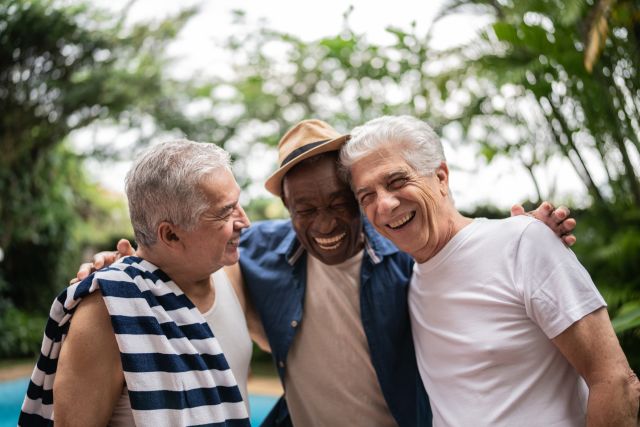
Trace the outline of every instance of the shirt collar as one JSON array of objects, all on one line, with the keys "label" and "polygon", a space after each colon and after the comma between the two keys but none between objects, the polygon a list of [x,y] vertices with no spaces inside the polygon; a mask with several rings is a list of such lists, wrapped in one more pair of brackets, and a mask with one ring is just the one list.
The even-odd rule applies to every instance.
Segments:
[{"label": "shirt collar", "polygon": [[363,230],[365,237],[365,250],[367,250],[369,255],[374,263],[375,264],[379,263],[385,256],[392,255],[401,251],[387,239],[380,235],[368,221],[365,216],[363,219]]}]

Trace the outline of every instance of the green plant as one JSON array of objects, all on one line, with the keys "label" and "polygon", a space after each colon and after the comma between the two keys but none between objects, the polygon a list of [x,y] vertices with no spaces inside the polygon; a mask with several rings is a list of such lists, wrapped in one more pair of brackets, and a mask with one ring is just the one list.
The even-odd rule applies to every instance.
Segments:
[{"label": "green plant", "polygon": [[0,300],[0,359],[11,358],[33,357],[38,354],[42,340],[44,327],[46,320],[46,316],[35,315],[22,311],[14,307],[5,300]]}]

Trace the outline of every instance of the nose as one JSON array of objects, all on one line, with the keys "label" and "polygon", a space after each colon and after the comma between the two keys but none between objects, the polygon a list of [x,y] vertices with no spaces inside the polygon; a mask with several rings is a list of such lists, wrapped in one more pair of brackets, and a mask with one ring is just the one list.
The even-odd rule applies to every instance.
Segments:
[{"label": "nose", "polygon": [[318,232],[322,234],[329,234],[335,229],[337,222],[334,213],[327,209],[319,209],[319,213],[317,218],[315,222],[316,227],[315,227]]},{"label": "nose", "polygon": [[236,209],[236,218],[234,221],[234,228],[239,230],[250,227],[250,221],[247,216],[243,208],[238,204],[237,208]]},{"label": "nose", "polygon": [[386,191],[381,191],[377,196],[377,205],[376,209],[378,214],[382,216],[391,214],[396,207],[400,204],[399,200],[391,193]]}]

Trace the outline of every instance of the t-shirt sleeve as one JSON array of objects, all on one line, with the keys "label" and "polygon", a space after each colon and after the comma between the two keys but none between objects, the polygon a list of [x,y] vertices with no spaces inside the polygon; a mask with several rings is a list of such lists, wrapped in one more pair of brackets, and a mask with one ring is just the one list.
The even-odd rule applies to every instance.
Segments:
[{"label": "t-shirt sleeve", "polygon": [[517,286],[521,289],[527,314],[543,331],[549,339],[554,338],[583,317],[606,305],[587,271],[580,263],[573,252],[564,246],[560,239],[545,225],[538,221],[533,221],[523,230],[516,254],[514,276]]}]

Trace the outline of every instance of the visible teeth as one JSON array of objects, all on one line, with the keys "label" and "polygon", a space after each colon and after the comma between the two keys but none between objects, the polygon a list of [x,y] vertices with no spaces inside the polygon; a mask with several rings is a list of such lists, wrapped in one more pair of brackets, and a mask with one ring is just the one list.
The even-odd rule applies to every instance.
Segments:
[{"label": "visible teeth", "polygon": [[335,243],[341,240],[345,237],[346,233],[342,233],[342,234],[333,237],[327,238],[314,238],[317,243],[323,245],[330,245]]},{"label": "visible teeth", "polygon": [[403,225],[413,218],[414,214],[414,212],[410,212],[405,215],[405,216],[398,220],[394,222],[388,224],[388,226],[395,229]]},{"label": "visible teeth", "polygon": [[346,235],[346,232],[341,234],[333,237],[327,238],[313,238],[316,242],[322,249],[327,250],[332,250],[337,248],[341,245],[342,241]]}]

